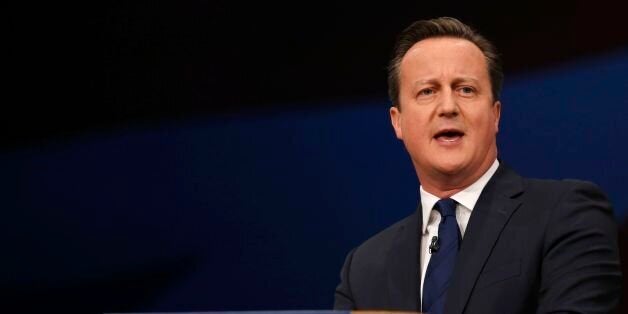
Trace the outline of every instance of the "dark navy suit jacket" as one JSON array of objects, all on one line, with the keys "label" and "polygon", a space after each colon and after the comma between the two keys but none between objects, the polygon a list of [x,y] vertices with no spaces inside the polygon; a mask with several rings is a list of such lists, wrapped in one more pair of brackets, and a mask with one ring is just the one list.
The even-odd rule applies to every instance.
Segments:
[{"label": "dark navy suit jacket", "polygon": [[[612,313],[618,304],[621,292],[621,275],[617,242],[617,231],[610,203],[601,191],[591,183],[573,180],[555,181],[523,178],[502,164],[483,190],[468,223],[446,299],[445,313]],[[374,236],[350,252],[341,271],[341,281],[336,289],[334,309],[419,311],[420,301],[419,288],[420,268],[419,251],[422,220],[420,205],[416,212]]]}]

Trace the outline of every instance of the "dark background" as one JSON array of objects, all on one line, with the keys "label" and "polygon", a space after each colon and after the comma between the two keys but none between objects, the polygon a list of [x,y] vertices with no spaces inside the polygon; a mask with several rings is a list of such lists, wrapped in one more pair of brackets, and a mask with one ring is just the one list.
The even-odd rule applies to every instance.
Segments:
[{"label": "dark background", "polygon": [[338,106],[333,100],[352,101],[357,98],[386,96],[385,70],[396,35],[413,20],[445,15],[457,17],[479,29],[499,47],[504,56],[506,72],[511,75],[542,69],[625,47],[628,42],[625,13],[621,4],[603,0],[594,2],[573,0],[570,4],[549,2],[522,2],[493,4],[411,1],[375,5],[364,3],[336,4],[205,1],[111,1],[98,3],[9,4],[8,44],[4,45],[10,57],[5,60],[6,92],[11,96],[5,106],[13,112],[4,116],[3,149],[20,146],[43,139],[64,137],[96,129],[109,129],[136,123],[228,114],[248,114]]},{"label": "dark background", "polygon": [[594,181],[610,194],[619,223],[625,220],[628,202],[623,188],[628,177],[625,144],[627,104],[628,28],[623,6],[609,1],[577,1],[565,4],[519,2],[489,6],[467,2],[404,2],[337,4],[301,3],[285,4],[206,1],[167,2],[112,1],[83,3],[9,3],[5,41],[4,86],[0,156],[3,259],[0,288],[11,306],[37,310],[61,309],[80,312],[299,309],[330,309],[340,267],[347,251],[387,225],[410,213],[416,204],[417,184],[412,166],[388,124],[385,69],[396,34],[415,19],[448,15],[473,25],[497,45],[504,57],[506,73],[499,156],[524,175],[551,178],[572,177]]}]

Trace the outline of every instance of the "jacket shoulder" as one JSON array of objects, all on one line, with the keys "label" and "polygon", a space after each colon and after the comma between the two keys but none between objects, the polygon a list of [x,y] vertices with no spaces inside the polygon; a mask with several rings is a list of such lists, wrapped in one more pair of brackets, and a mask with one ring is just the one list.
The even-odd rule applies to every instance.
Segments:
[{"label": "jacket shoulder", "polygon": [[561,198],[565,196],[565,194],[572,193],[582,193],[596,195],[606,198],[606,196],[599,186],[592,182],[588,181],[573,179],[554,180],[550,179],[524,178],[523,180],[525,188],[527,194],[536,196],[541,195],[545,195],[552,198]]}]

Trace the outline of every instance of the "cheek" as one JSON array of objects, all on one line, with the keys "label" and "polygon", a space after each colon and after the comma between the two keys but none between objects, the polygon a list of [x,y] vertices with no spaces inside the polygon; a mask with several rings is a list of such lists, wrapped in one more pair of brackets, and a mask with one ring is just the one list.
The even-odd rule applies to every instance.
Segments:
[{"label": "cheek", "polygon": [[425,148],[425,146],[429,144],[429,134],[426,130],[427,128],[417,123],[409,123],[403,131],[404,133],[405,145],[409,148],[413,148],[420,151]]},{"label": "cheek", "polygon": [[473,122],[471,126],[473,130],[477,130],[477,132],[487,135],[494,134],[496,131],[496,123],[495,118],[492,112],[487,112],[483,111],[475,114],[472,120]]},{"label": "cheek", "polygon": [[495,126],[495,122],[492,116],[485,116],[484,118],[476,120],[476,124],[472,127],[475,131],[476,135],[476,143],[479,145],[475,148],[481,149],[492,144],[496,137],[497,131]]},{"label": "cheek", "polygon": [[429,121],[428,120],[428,114],[424,111],[413,108],[414,110],[410,111],[406,114],[404,118],[405,118],[407,125],[408,128],[420,129],[425,128]]},{"label": "cheek", "polygon": [[413,136],[411,137],[416,138],[420,136],[425,133],[427,128],[425,123],[418,117],[414,116],[412,116],[407,119],[406,120],[404,126],[404,133],[405,135],[408,131],[408,135]]},{"label": "cheek", "polygon": [[496,123],[496,119],[492,113],[488,116],[488,117],[485,122],[486,128],[487,133],[489,133],[489,135],[495,135],[497,131]]}]

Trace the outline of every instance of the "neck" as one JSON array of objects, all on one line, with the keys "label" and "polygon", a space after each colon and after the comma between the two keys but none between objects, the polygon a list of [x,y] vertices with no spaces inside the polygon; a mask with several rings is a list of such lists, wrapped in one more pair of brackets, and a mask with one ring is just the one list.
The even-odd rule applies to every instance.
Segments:
[{"label": "neck", "polygon": [[421,185],[425,191],[442,199],[450,197],[470,186],[486,173],[495,161],[495,158],[490,158],[482,164],[483,165],[471,173],[459,172],[454,174],[438,173],[439,172],[429,175],[423,175],[417,173]]},{"label": "neck", "polygon": [[448,198],[463,190],[467,187],[466,186],[462,187],[444,188],[439,188],[424,184],[421,184],[424,190],[429,193],[441,199]]}]

